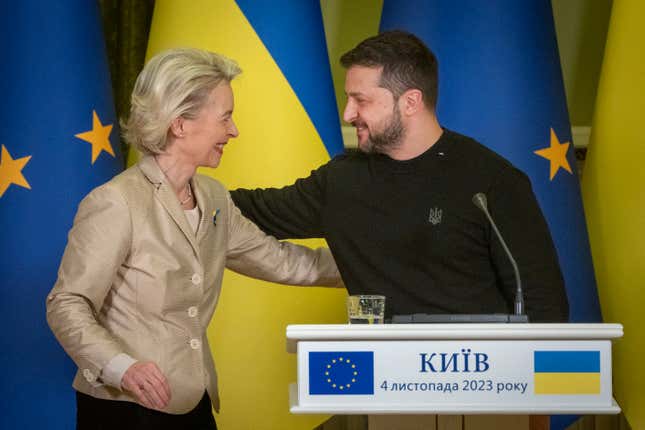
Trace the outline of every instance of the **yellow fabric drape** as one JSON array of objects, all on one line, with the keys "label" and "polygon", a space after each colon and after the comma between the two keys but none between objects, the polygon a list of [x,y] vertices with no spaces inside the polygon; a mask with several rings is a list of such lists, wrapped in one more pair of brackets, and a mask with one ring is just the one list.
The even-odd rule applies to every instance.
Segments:
[{"label": "yellow fabric drape", "polygon": [[645,372],[642,362],[645,346],[642,328],[645,305],[645,165],[645,134],[642,127],[645,122],[645,51],[642,46],[645,39],[645,3],[640,0],[614,0],[600,81],[590,143],[582,181],[584,202],[604,322],[620,322],[624,327],[624,338],[615,342],[613,354],[614,394],[632,428],[636,429],[645,428],[645,393]]}]

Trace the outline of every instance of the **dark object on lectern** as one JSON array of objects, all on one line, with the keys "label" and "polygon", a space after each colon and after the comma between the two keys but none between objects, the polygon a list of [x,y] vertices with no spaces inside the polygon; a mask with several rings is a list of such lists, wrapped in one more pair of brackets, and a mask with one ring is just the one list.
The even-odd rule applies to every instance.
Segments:
[{"label": "dark object on lectern", "polygon": [[428,314],[418,313],[407,315],[393,315],[391,322],[393,324],[428,323],[528,323],[528,315],[498,314]]}]

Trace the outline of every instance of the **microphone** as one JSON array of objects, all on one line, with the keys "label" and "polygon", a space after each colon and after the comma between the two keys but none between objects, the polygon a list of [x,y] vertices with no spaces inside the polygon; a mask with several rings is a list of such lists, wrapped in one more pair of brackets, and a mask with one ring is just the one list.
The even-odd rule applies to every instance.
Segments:
[{"label": "microphone", "polygon": [[516,290],[514,308],[514,314],[424,314],[420,313],[408,315],[393,315],[391,322],[394,324],[417,323],[528,323],[528,317],[524,312],[524,305],[523,294],[519,272],[517,265],[512,255],[498,229],[489,212],[488,213],[486,195],[480,192],[475,194],[472,199],[473,203],[484,212],[501,244],[512,265],[515,274],[516,284]]},{"label": "microphone", "polygon": [[528,322],[528,318],[524,312],[524,301],[520,275],[517,264],[496,225],[488,210],[487,203],[487,199],[484,193],[479,192],[473,195],[472,202],[485,214],[502,246],[507,256],[510,261],[514,271],[516,282],[516,287],[514,309],[514,314],[517,316],[521,316],[527,319],[523,322]]}]

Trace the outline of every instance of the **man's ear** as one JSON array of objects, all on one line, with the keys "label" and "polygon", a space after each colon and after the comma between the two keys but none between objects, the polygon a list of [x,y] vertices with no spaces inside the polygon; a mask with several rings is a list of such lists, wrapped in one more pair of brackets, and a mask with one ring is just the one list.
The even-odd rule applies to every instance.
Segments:
[{"label": "man's ear", "polygon": [[402,94],[399,99],[401,111],[405,115],[413,115],[425,107],[423,99],[423,95],[421,91],[417,89],[409,89]]}]

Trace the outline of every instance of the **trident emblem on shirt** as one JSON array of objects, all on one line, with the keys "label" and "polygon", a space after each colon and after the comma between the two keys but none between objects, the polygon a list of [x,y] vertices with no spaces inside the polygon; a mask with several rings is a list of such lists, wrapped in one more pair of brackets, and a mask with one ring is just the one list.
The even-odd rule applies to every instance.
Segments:
[{"label": "trident emblem on shirt", "polygon": [[435,226],[441,223],[442,214],[442,210],[436,207],[430,209],[428,220],[431,224]]}]

